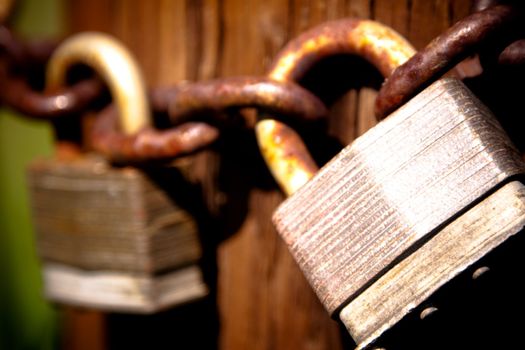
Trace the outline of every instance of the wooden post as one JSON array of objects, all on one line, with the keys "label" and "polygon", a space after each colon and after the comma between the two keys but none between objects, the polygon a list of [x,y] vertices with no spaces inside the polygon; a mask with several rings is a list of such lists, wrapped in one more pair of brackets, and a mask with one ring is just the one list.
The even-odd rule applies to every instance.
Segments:
[{"label": "wooden post", "polygon": [[[202,185],[206,204],[212,214],[213,224],[203,225],[207,256],[206,264],[213,293],[210,298],[202,303],[149,318],[109,315],[107,331],[111,345],[134,344],[168,343],[175,347],[184,344],[224,349],[338,349],[351,346],[351,340],[325,312],[273,228],[269,218],[283,197],[272,181],[257,151],[253,134],[235,134],[222,141],[216,152],[209,151],[196,156],[192,174]],[[266,0],[147,0],[104,0],[76,1],[70,0],[67,9],[71,31],[98,30],[110,33],[121,39],[137,56],[150,86],[175,84],[183,80],[199,80],[217,77],[264,74],[272,59],[285,43],[303,31],[324,21],[350,16],[375,19],[393,27],[420,48],[458,19],[469,13],[471,1],[423,0],[322,0],[300,1]],[[329,131],[344,145],[375,123],[371,113],[375,92],[374,88],[364,87],[349,92],[333,104]],[[344,79],[352,79],[352,72],[345,72]]]}]

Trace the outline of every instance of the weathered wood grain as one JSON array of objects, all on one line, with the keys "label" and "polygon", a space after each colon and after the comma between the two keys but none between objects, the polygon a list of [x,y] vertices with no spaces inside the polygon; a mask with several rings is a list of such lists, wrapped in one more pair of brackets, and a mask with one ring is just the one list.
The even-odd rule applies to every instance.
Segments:
[{"label": "weathered wood grain", "polygon": [[333,313],[376,279],[409,250],[447,221],[508,179],[525,171],[525,167],[520,156],[490,111],[458,80],[441,78],[342,151],[318,172],[315,177],[278,208],[274,216],[276,226],[310,283],[329,312]]},{"label": "weathered wood grain", "polygon": [[373,342],[383,333],[424,302],[437,290],[510,237],[521,231],[525,225],[525,186],[519,182],[511,182],[492,194],[463,215],[445,227],[435,236],[407,258],[391,269],[387,273],[341,310],[340,317],[358,345],[358,349],[363,349]]}]

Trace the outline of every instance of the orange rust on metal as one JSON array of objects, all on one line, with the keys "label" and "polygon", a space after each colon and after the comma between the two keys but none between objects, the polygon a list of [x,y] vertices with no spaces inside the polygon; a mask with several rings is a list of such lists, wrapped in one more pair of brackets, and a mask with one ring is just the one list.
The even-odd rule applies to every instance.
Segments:
[{"label": "orange rust on metal", "polygon": [[[326,108],[320,100],[305,89],[293,83],[278,83],[267,78],[247,77],[238,77],[185,84],[169,88],[159,88],[150,92],[151,105],[157,111],[168,111],[173,124],[184,122],[197,112],[218,111],[233,107],[247,107],[252,106],[286,115],[311,119],[319,119],[327,114]],[[140,161],[148,159],[167,158],[195,151],[215,141],[219,133],[218,129],[204,123],[185,123],[167,131],[155,131],[148,129],[131,136],[121,135],[116,122],[116,112],[104,111],[96,121],[92,138],[92,143],[97,151],[116,161]]]},{"label": "orange rust on metal", "polygon": [[471,54],[483,44],[497,38],[499,46],[504,43],[510,44],[515,39],[508,30],[519,24],[520,19],[523,19],[523,15],[515,5],[497,5],[475,13],[459,21],[445,32],[430,42],[424,49],[420,51],[404,64],[396,69],[380,90],[376,100],[376,116],[380,119],[384,118],[415,95],[456,64]]},{"label": "orange rust on metal", "polygon": [[23,78],[9,75],[6,71],[5,67],[0,67],[0,99],[6,105],[20,112],[28,117],[46,119],[51,119],[79,112],[84,109],[98,97],[103,93],[103,85],[98,79],[91,79],[82,81],[74,85],[63,91],[46,94],[34,91],[31,88]]},{"label": "orange rust on metal", "polygon": [[313,176],[318,170],[317,166],[307,150],[299,135],[292,129],[277,121],[270,119],[266,119],[257,123],[256,128],[257,138],[261,152],[267,163],[272,174],[283,190],[286,195],[291,195]]},{"label": "orange rust on metal", "polygon": [[234,77],[215,80],[210,80],[177,86],[166,92],[169,96],[169,112],[172,122],[176,123],[185,118],[199,112],[219,112],[229,108],[253,107],[283,115],[299,117],[306,119],[316,119],[326,116],[327,110],[323,103],[312,93],[296,84],[290,83],[280,83],[267,78],[247,77]]},{"label": "orange rust on metal", "polygon": [[93,79],[82,81],[67,89],[47,94],[33,90],[18,71],[22,71],[29,65],[40,65],[47,61],[57,46],[57,41],[43,40],[32,42],[24,42],[15,36],[10,29],[4,26],[0,26],[0,52],[5,52],[0,69],[0,98],[3,103],[29,117],[50,119],[78,112],[85,108],[103,92],[103,85],[100,81]]},{"label": "orange rust on metal", "polygon": [[[392,29],[374,21],[354,19],[344,19],[323,24],[304,33],[288,44],[279,54],[268,75],[272,79],[279,81],[297,81],[316,63],[327,57],[338,54],[353,54],[362,57],[374,65],[385,77],[389,76],[396,67],[405,62],[415,53],[415,49],[400,35]],[[309,154],[306,147],[298,135],[286,125],[274,120],[263,120],[258,122],[256,129],[257,139],[264,158],[274,177],[286,194],[290,195],[310,179],[317,170],[315,163]],[[290,140],[283,144],[283,135],[295,135]]]},{"label": "orange rust on metal", "polygon": [[323,24],[304,33],[293,40],[279,53],[270,70],[269,78],[279,81],[291,81],[300,79],[314,64],[329,56],[337,54],[353,54],[364,58],[372,64],[385,76],[389,76],[395,68],[405,62],[415,53],[415,49],[399,34],[394,30],[375,21],[356,19],[344,19]]},{"label": "orange rust on metal", "polygon": [[91,136],[91,142],[94,149],[115,162],[142,162],[150,160],[162,160],[194,152],[213,143],[219,136],[218,129],[205,123],[188,122],[171,129],[161,131],[148,127],[132,135],[126,135],[121,132],[119,126],[119,116],[115,106],[110,106],[101,112],[94,124]]}]

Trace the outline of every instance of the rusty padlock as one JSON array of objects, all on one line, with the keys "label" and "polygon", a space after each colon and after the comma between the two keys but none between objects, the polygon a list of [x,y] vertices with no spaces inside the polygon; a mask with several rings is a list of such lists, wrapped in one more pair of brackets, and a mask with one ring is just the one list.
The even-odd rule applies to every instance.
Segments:
[{"label": "rusty padlock", "polygon": [[[46,296],[53,301],[93,308],[123,312],[150,313],[205,296],[207,291],[198,263],[201,251],[195,219],[175,202],[173,198],[141,171],[131,167],[113,167],[103,158],[94,154],[83,154],[77,157],[40,160],[33,162],[28,169],[28,177],[38,253],[42,261],[42,271]],[[69,38],[56,50],[49,63],[47,74],[48,89],[54,90],[63,85],[67,68],[73,63],[83,63],[94,68],[107,82],[120,113],[121,127],[125,133],[132,134],[142,129],[150,123],[150,113],[144,83],[138,67],[130,53],[112,37],[99,33],[82,33]]]},{"label": "rusty padlock", "polygon": [[[261,152],[278,183],[290,197],[276,211],[273,218],[276,228],[328,312],[342,321],[360,349],[371,346],[388,330],[419,306],[440,288],[510,237],[519,232],[525,224],[525,186],[515,178],[525,172],[525,164],[492,113],[457,79],[441,79],[431,85],[343,150],[316,173],[316,166],[297,134],[286,126],[274,120],[264,119],[258,122],[256,130]],[[330,49],[362,55],[379,69],[384,76],[389,76],[396,66],[409,58],[413,52],[399,35],[376,22],[349,21],[334,34],[330,31],[341,24],[327,25],[304,34],[285,48],[270,75],[276,78],[297,79],[318,59]],[[385,58],[394,64],[384,65]]]}]

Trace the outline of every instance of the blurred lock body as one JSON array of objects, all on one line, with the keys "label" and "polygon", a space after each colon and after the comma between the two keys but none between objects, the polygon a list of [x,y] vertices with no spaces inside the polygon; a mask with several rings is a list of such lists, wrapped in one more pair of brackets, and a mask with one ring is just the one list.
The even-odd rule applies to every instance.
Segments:
[{"label": "blurred lock body", "polygon": [[508,238],[521,230],[525,223],[525,188],[515,179],[524,173],[523,161],[495,118],[460,81],[450,79],[442,79],[433,84],[347,147],[318,172],[315,177],[281,205],[274,216],[274,223],[315,291],[329,312],[340,317],[361,349],[373,343],[387,330],[424,302],[436,291]]},{"label": "blurred lock body", "polygon": [[179,207],[167,193],[138,169],[129,167],[121,168],[112,167],[104,160],[94,155],[87,155],[71,161],[55,160],[39,160],[32,163],[28,170],[28,177],[38,253],[42,261],[45,294],[50,299],[57,302],[107,310],[126,312],[149,313],[202,297],[208,293],[198,265],[201,253],[196,222],[189,213]]}]

